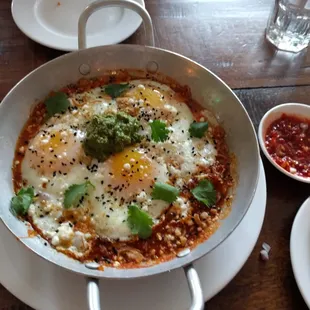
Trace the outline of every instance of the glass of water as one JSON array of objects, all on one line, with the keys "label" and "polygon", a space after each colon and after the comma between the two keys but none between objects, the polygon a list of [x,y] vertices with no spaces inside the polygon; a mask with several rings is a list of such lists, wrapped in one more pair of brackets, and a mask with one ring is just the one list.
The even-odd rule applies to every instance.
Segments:
[{"label": "glass of water", "polygon": [[272,13],[269,19],[266,31],[266,37],[268,41],[281,50],[292,52],[299,52],[308,46],[310,39],[310,0],[276,0]]}]

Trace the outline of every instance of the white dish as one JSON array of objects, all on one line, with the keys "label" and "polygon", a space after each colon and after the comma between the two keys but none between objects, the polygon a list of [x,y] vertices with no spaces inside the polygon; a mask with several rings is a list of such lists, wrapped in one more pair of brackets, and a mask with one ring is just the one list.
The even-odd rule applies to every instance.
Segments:
[{"label": "white dish", "polygon": [[296,180],[307,183],[310,183],[310,178],[305,178],[291,173],[284,169],[275,162],[266,149],[265,140],[266,131],[271,124],[273,122],[277,119],[280,118],[283,113],[287,114],[306,118],[310,120],[310,106],[304,104],[296,103],[285,103],[287,104],[282,104],[275,107],[269,110],[263,117],[260,123],[258,131],[258,137],[261,148],[263,152],[269,161],[280,171],[286,175]]},{"label": "white dish", "polygon": [[[78,30],[78,19],[84,8],[95,0],[12,0],[12,13],[14,21],[22,32],[34,41],[51,48],[66,51],[73,51],[78,49],[77,28]],[[92,15],[87,26],[87,46],[90,47],[105,45],[116,44],[126,39],[136,31],[142,22],[141,18],[134,12],[120,7],[112,7],[97,12]],[[133,0],[138,3],[144,6],[144,0]]]},{"label": "white dish", "polygon": [[[0,282],[13,294],[27,304],[36,309],[55,310],[87,309],[86,286],[85,278],[60,268],[53,264],[49,263],[27,249],[0,223]],[[194,264],[201,280],[205,301],[209,300],[226,286],[243,266],[252,251],[260,232],[264,218],[266,203],[266,185],[264,169],[261,162],[260,167],[260,175],[257,190],[249,210],[240,224],[228,238],[212,252],[198,261]],[[190,302],[190,297],[188,293],[188,286],[183,269],[178,269],[171,272],[145,278],[129,280],[100,280],[101,292],[101,304],[104,309],[115,310],[124,309],[126,304],[126,310],[138,310],[142,309],[155,310],[162,309],[177,310],[188,309]]]},{"label": "white dish", "polygon": [[300,208],[294,220],[291,233],[290,242],[290,252],[292,265],[295,278],[300,291],[309,309],[310,307],[310,196],[303,204]]}]

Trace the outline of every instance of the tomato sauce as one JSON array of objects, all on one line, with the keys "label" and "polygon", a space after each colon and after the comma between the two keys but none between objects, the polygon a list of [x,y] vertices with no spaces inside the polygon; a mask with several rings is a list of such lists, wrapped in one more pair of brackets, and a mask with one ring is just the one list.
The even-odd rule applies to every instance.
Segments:
[{"label": "tomato sauce", "polygon": [[265,144],[268,152],[277,164],[289,172],[296,175],[307,178],[310,178],[310,119],[301,118],[293,115],[282,114],[282,116],[271,124],[267,130],[265,138]]}]

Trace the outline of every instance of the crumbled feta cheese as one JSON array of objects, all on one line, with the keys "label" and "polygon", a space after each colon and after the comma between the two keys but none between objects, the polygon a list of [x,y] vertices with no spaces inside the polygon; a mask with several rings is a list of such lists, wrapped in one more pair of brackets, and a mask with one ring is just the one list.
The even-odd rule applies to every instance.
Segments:
[{"label": "crumbled feta cheese", "polygon": [[147,193],[146,195],[145,191],[141,191],[139,195],[137,195],[136,200],[140,203],[145,202],[147,198]]},{"label": "crumbled feta cheese", "polygon": [[167,112],[169,112],[174,115],[178,114],[177,113],[177,109],[175,107],[168,104],[165,104],[164,106],[164,110]]},{"label": "crumbled feta cheese", "polygon": [[178,178],[175,183],[176,186],[180,188],[182,188],[184,185],[184,179],[180,178]]},{"label": "crumbled feta cheese", "polygon": [[182,213],[181,212],[182,216],[186,216],[187,214],[187,210],[188,212],[189,207],[188,203],[184,201],[184,198],[180,197],[179,196],[173,204],[173,206],[180,208]]},{"label": "crumbled feta cheese", "polygon": [[125,163],[123,166],[124,169],[128,171],[128,169],[129,171],[131,167],[129,163]]},{"label": "crumbled feta cheese", "polygon": [[58,235],[54,235],[51,242],[53,246],[58,246],[60,242]]},{"label": "crumbled feta cheese", "polygon": [[146,205],[145,204],[142,208],[143,211],[148,211],[148,206]]},{"label": "crumbled feta cheese", "polygon": [[46,177],[42,177],[40,178],[41,182],[46,183],[48,182],[48,179]]},{"label": "crumbled feta cheese", "polygon": [[34,204],[31,204],[29,207],[28,212],[29,216],[33,217],[35,214],[36,209]]},{"label": "crumbled feta cheese", "polygon": [[73,238],[72,244],[78,251],[82,251],[86,249],[87,245],[87,243],[86,241],[83,233],[79,231],[76,231]]},{"label": "crumbled feta cheese", "polygon": [[86,240],[89,240],[91,238],[91,234],[89,233],[85,233],[84,237],[85,237]]},{"label": "crumbled feta cheese", "polygon": [[73,238],[74,234],[73,230],[70,226],[69,223],[62,223],[58,229],[58,235],[61,243],[62,242],[67,242],[69,241]]}]

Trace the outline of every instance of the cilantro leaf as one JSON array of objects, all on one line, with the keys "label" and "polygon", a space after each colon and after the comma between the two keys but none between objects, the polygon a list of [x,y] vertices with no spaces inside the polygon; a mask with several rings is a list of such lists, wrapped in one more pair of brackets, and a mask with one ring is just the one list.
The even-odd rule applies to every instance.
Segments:
[{"label": "cilantro leaf", "polygon": [[194,137],[201,138],[203,137],[208,128],[208,122],[193,122],[190,126],[189,131],[190,135]]},{"label": "cilantro leaf", "polygon": [[153,199],[157,199],[165,201],[169,203],[171,203],[176,200],[179,194],[179,190],[176,188],[168,184],[164,183],[156,182],[154,185],[154,187],[152,193],[152,197]]},{"label": "cilantro leaf", "polygon": [[27,187],[29,188],[22,188],[11,200],[10,211],[11,209],[12,214],[17,215],[25,215],[27,212],[33,200],[34,196],[34,191],[32,187]]},{"label": "cilantro leaf", "polygon": [[105,87],[104,89],[105,93],[112,97],[113,99],[120,96],[125,90],[129,88],[129,84],[128,83],[126,84],[110,84],[106,86]]},{"label": "cilantro leaf", "polygon": [[49,117],[53,116],[53,115],[58,113],[65,112],[68,108],[70,105],[70,103],[68,99],[66,94],[62,92],[56,92],[56,93],[47,99],[46,99],[44,103],[46,107],[48,116]]},{"label": "cilantro leaf", "polygon": [[152,233],[152,226],[153,222],[151,217],[145,212],[135,205],[131,205],[127,208],[129,208],[127,221],[132,233],[134,234],[138,234],[139,237],[143,239],[147,239]]},{"label": "cilantro leaf", "polygon": [[72,185],[65,191],[64,196],[64,208],[68,209],[69,208],[73,206],[76,206],[82,198],[83,197],[87,194],[89,189],[91,188],[95,188],[93,184],[88,181],[87,182],[80,184],[74,184]]},{"label": "cilantro leaf", "polygon": [[162,142],[168,139],[169,130],[166,128],[166,124],[163,122],[159,120],[155,120],[150,124],[152,131],[152,132],[151,136],[154,141],[157,142],[161,141]]},{"label": "cilantro leaf", "polygon": [[191,190],[191,192],[198,201],[202,202],[208,207],[212,207],[216,202],[216,192],[214,188],[212,183],[208,180],[201,180],[195,188]]}]

